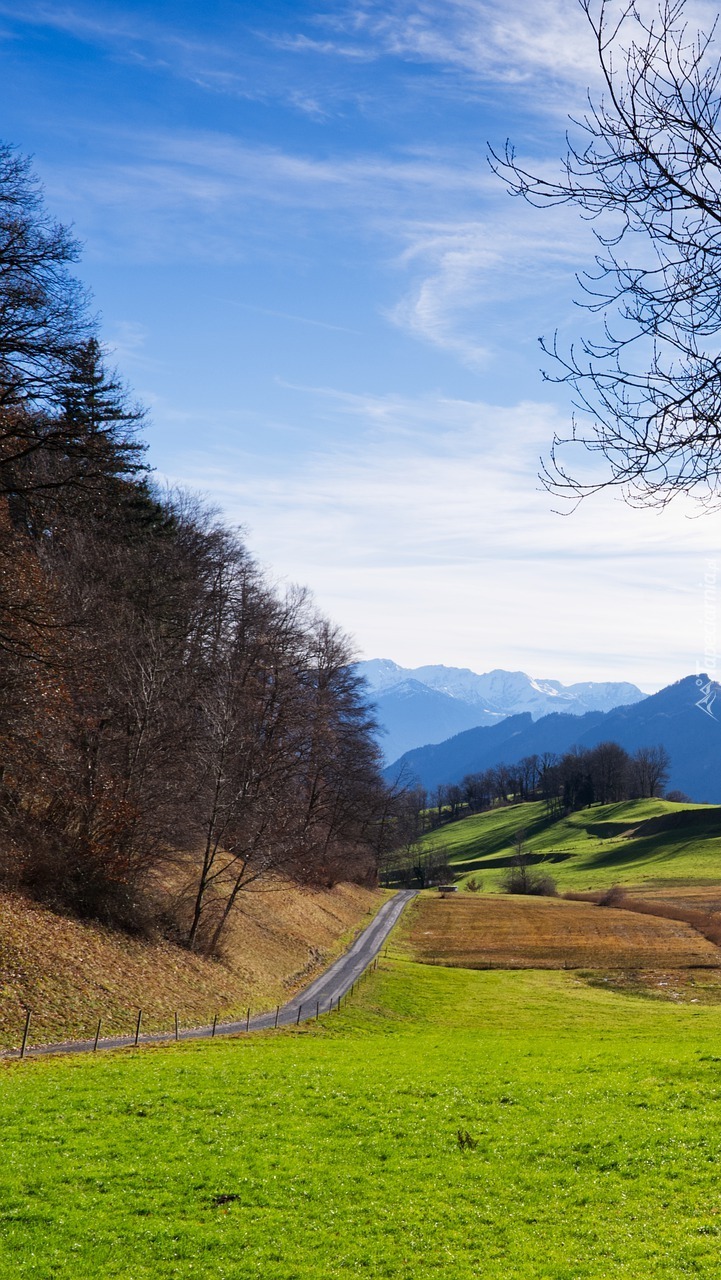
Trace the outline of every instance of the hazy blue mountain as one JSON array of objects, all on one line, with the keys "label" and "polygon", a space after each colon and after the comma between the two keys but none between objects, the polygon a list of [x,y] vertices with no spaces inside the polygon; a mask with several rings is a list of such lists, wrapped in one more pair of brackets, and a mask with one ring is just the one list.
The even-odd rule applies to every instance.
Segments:
[{"label": "hazy blue mountain", "polygon": [[721,686],[712,687],[717,700],[709,705],[710,715],[697,705],[704,698],[700,683],[707,682],[707,677],[690,676],[632,705],[619,707],[607,712],[592,711],[581,715],[553,714],[534,721],[530,713],[509,717],[494,726],[469,729],[440,744],[425,746],[408,752],[386,770],[387,776],[395,778],[399,771],[430,789],[441,783],[459,782],[467,773],[480,771],[502,762],[513,763],[523,757],[548,751],[560,753],[577,744],[586,748],[611,739],[632,752],[641,746],[664,745],[671,758],[670,789],[681,789],[698,802],[721,803]]},{"label": "hazy blue mountain", "polygon": [[407,669],[387,659],[374,659],[357,664],[357,670],[365,679],[373,696],[378,720],[384,731],[381,742],[386,759],[392,761],[409,749],[431,743],[439,743],[451,735],[476,726],[489,725],[521,712],[528,712],[534,720],[557,710],[576,716],[590,710],[606,711],[617,706],[638,702],[645,696],[635,685],[625,682],[564,685],[557,681],[533,679],[522,672],[510,672],[499,669],[483,674],[464,669],[436,665]]},{"label": "hazy blue mountain", "polygon": [[395,684],[387,691],[375,696],[376,717],[385,730],[380,740],[386,759],[392,760],[421,743],[448,738],[462,731],[479,725],[496,723],[499,717],[441,692],[436,691],[411,679]]}]

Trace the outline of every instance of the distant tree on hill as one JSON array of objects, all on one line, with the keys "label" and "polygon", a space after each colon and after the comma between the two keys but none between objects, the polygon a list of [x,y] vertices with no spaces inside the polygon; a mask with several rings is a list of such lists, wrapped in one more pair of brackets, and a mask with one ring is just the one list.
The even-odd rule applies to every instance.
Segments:
[{"label": "distant tree on hill", "polygon": [[593,802],[593,789],[590,774],[590,764],[589,753],[579,749],[574,749],[565,754],[558,762],[558,794],[564,809],[573,810],[589,805]]},{"label": "distant tree on hill", "polygon": [[589,803],[594,802],[602,804],[610,803],[624,799],[628,795],[631,760],[624,748],[613,742],[604,742],[599,744],[588,753],[588,775],[590,786],[590,796]]},{"label": "distant tree on hill", "polygon": [[631,767],[632,785],[635,792],[643,798],[663,795],[664,786],[669,777],[671,762],[670,756],[664,747],[660,746],[640,747],[632,758]]},{"label": "distant tree on hill", "polygon": [[464,802],[470,812],[477,812],[490,806],[493,795],[489,770],[481,773],[469,774],[464,778],[461,785]]},{"label": "distant tree on hill", "polygon": [[537,789],[539,778],[539,756],[531,755],[520,760],[517,767],[521,798],[525,800],[533,796]]}]

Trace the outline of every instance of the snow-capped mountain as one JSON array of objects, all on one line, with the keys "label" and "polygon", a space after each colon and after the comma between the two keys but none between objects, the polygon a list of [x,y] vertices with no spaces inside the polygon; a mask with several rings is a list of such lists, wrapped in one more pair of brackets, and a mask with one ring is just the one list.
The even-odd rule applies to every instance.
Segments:
[{"label": "snow-capped mountain", "polygon": [[577,715],[594,710],[605,711],[642,701],[645,695],[633,684],[626,682],[585,682],[565,686],[557,680],[532,678],[522,672],[510,672],[498,668],[485,674],[436,664],[407,670],[389,659],[372,659],[357,664],[357,671],[365,678],[376,707],[376,715],[384,731],[381,744],[388,762],[414,747],[442,741],[465,729],[496,723],[511,715],[528,712],[534,720],[554,712]]},{"label": "snow-capped mountain", "polygon": [[[706,675],[690,676],[631,705],[619,706],[609,711],[591,710],[579,715],[569,715],[567,705],[563,712],[534,719],[528,713],[508,717],[499,723],[463,731],[439,744],[419,746],[388,766],[386,776],[393,782],[401,775],[407,781],[414,779],[431,793],[438,784],[459,783],[468,773],[479,772],[502,763],[512,764],[527,756],[549,753],[560,755],[577,745],[588,749],[604,741],[616,742],[630,752],[649,746],[663,746],[671,759],[669,790],[682,790],[698,803],[721,804],[721,773],[719,769],[719,721],[709,708],[721,705],[719,686]],[[709,686],[713,690],[710,704],[700,695]]]}]

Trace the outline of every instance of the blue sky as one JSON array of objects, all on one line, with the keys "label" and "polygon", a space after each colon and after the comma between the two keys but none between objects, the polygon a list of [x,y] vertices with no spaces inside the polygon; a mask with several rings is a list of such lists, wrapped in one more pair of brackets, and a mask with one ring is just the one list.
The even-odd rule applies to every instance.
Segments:
[{"label": "blue sky", "polygon": [[542,214],[508,198],[485,163],[486,142],[514,138],[521,152],[550,167],[562,152],[566,113],[579,109],[596,69],[576,0],[382,0],[319,8],[309,3],[24,3],[0,3],[0,89],[4,137],[33,155],[52,209],[85,243],[81,274],[92,289],[119,367],[151,410],[150,459],[160,475],[204,493],[246,530],[250,547],[278,579],[309,584],[323,609],[354,634],[364,656],[389,656],[407,666],[437,661],[485,670],[497,665],[561,679],[631,679],[649,689],[696,670],[704,654],[704,576],[719,555],[719,517],[692,518],[678,505],[663,513],[632,511],[606,494],[562,518],[536,480],[538,456],[571,415],[564,390],[542,382],[537,336],[555,330],[567,341],[579,330],[572,273],[590,259],[589,229],[568,209]]}]

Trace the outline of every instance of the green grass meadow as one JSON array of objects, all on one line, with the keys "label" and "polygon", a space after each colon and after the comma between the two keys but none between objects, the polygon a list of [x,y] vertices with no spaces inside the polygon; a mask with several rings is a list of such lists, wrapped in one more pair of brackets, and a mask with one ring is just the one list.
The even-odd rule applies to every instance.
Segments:
[{"label": "green grass meadow", "polygon": [[[528,802],[469,816],[430,832],[422,839],[426,847],[447,849],[456,874],[466,879],[472,874],[481,879],[486,892],[497,889],[503,868],[514,852],[514,835],[520,828],[526,832],[525,847],[533,854],[543,854],[560,889],[602,889],[616,883],[656,885],[679,883],[687,885],[721,883],[721,807],[684,805],[682,811],[678,805],[659,799],[592,806],[556,820],[548,819],[543,801]],[[641,823],[664,817],[675,825],[666,830],[658,830],[629,837],[627,831]]]},{"label": "green grass meadow", "polygon": [[[136,1280],[182,1277],[317,1280],[356,1277],[433,1280],[612,1280],[616,1277],[719,1277],[721,1238],[721,1008],[668,1003],[599,990],[571,972],[476,972],[423,967],[395,957],[367,979],[343,1012],[306,1028],[249,1038],[83,1057],[4,1063],[0,1069],[0,1278],[48,1280],[120,1277]],[[457,1130],[469,1133],[476,1147],[460,1151]]]}]

